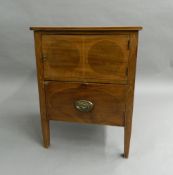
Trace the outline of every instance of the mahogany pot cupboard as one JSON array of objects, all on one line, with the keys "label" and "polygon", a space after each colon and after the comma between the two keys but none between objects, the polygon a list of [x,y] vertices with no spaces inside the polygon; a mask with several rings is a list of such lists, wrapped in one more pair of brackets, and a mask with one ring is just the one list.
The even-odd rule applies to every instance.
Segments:
[{"label": "mahogany pot cupboard", "polygon": [[49,121],[52,120],[85,123],[111,125],[124,127],[124,157],[128,159],[132,124],[132,119],[134,92],[138,37],[138,31],[142,29],[142,27],[133,27],[31,27],[30,29],[34,31],[38,84],[40,105],[41,121],[44,147],[48,147],[50,143],[50,134]]}]

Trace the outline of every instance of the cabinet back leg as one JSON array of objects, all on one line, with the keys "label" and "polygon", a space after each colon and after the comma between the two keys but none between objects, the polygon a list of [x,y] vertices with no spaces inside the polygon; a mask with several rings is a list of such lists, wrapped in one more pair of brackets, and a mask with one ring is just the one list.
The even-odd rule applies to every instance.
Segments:
[{"label": "cabinet back leg", "polygon": [[127,158],[128,158],[129,154],[130,145],[131,131],[131,124],[126,124],[126,126],[124,128],[124,157]]},{"label": "cabinet back leg", "polygon": [[42,127],[42,131],[43,141],[43,146],[46,148],[48,148],[50,144],[50,133],[49,120],[46,120],[42,119],[41,123]]}]

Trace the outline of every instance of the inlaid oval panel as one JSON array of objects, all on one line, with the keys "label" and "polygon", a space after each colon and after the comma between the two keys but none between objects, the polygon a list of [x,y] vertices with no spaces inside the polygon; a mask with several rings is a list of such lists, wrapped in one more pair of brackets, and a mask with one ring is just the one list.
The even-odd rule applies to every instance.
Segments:
[{"label": "inlaid oval panel", "polygon": [[81,64],[81,38],[77,36],[65,35],[43,35],[42,38],[42,44],[43,56],[45,57],[44,66],[44,73],[45,79],[50,80],[76,80],[80,78],[81,76],[82,68],[80,64]]},{"label": "inlaid oval panel", "polygon": [[86,37],[85,40],[85,48],[86,68],[85,77],[88,81],[93,82],[104,82],[117,83],[121,83],[126,84],[127,82],[128,61],[129,53],[129,35],[122,35],[117,34],[113,35],[91,35]]},{"label": "inlaid oval panel", "polygon": [[48,54],[47,56],[49,61],[49,65],[52,67],[59,69],[64,69],[64,68],[70,71],[74,69],[78,66],[80,59],[80,53],[78,49],[75,44],[67,40],[58,40],[58,42],[52,42],[49,47],[48,50]]},{"label": "inlaid oval panel", "polygon": [[116,71],[117,64],[121,63],[123,60],[124,56],[123,51],[119,45],[114,42],[107,40],[101,40],[103,41],[99,41],[92,46],[91,47],[88,52],[88,63],[92,69],[94,71],[99,73],[110,74],[115,74],[117,70]]}]

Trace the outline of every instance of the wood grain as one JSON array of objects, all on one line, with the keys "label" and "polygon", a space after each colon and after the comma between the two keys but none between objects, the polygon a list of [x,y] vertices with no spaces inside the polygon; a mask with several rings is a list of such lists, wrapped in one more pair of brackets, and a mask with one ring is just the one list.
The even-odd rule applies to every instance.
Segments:
[{"label": "wood grain", "polygon": [[102,26],[98,27],[59,27],[53,26],[49,27],[45,26],[41,27],[34,26],[29,28],[31,29],[29,30],[42,31],[63,31],[61,30],[68,31],[91,31],[89,30],[94,31],[135,31],[142,30],[142,27],[140,26],[128,26],[122,27],[124,26],[108,27],[100,27]]}]

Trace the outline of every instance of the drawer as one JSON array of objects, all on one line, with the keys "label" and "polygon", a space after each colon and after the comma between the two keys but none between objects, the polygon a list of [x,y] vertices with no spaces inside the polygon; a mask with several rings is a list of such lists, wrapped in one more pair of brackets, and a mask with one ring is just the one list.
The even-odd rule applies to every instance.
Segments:
[{"label": "drawer", "polygon": [[119,83],[126,84],[127,82],[128,61],[129,53],[129,34],[115,35],[58,35],[52,34],[50,35],[42,35],[42,53],[44,58],[44,76],[45,80],[79,81],[96,82],[102,82]]},{"label": "drawer", "polygon": [[125,105],[127,93],[127,86],[125,85],[104,84],[88,83],[83,84],[79,83],[67,83],[69,82],[64,83],[52,81],[47,81],[45,84],[46,102],[47,114],[47,118],[51,120],[69,121],[73,122],[102,124],[115,125],[124,126],[124,117]]}]

